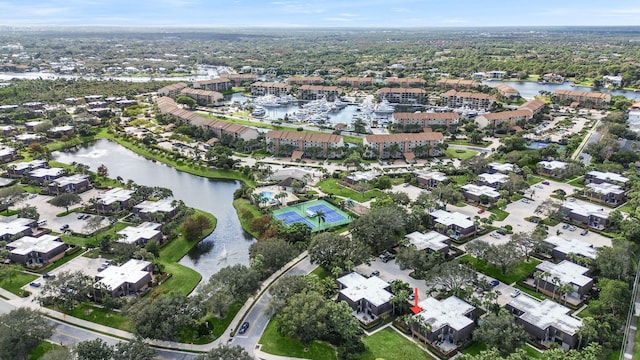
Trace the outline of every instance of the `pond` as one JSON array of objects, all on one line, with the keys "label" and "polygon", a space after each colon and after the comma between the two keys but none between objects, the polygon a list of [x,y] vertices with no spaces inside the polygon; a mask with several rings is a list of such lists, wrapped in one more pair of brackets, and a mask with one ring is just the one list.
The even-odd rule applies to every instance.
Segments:
[{"label": "pond", "polygon": [[120,176],[126,181],[130,179],[141,185],[166,187],[172,190],[175,198],[184,201],[187,205],[214,214],[218,220],[216,230],[204,239],[186,256],[181,259],[180,263],[199,272],[205,281],[220,269],[229,265],[240,264],[249,265],[248,247],[256,240],[243,230],[232,203],[234,191],[240,187],[240,181],[209,179],[178,171],[169,166],[146,159],[114,142],[103,139],[77,148],[53,153],[53,160],[69,164],[75,162],[88,165],[94,172],[102,163],[108,168],[109,176],[113,178]]}]

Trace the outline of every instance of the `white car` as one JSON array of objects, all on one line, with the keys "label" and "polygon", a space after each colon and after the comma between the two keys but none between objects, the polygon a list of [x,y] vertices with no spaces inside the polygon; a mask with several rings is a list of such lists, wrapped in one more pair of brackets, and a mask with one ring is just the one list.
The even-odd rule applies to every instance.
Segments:
[{"label": "white car", "polygon": [[518,289],[514,289],[511,293],[510,295],[513,299],[514,298],[520,295],[521,293],[522,292]]}]

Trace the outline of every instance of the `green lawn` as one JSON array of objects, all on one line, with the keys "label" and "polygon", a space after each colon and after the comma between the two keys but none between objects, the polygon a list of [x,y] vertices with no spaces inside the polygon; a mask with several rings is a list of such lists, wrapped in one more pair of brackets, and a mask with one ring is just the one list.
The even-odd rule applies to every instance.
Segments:
[{"label": "green lawn", "polygon": [[486,264],[486,262],[479,260],[468,254],[460,258],[461,261],[469,264],[478,271],[495,278],[507,284],[512,284],[526,277],[529,273],[533,272],[536,266],[541,263],[540,261],[532,258],[528,263],[524,262],[524,261],[515,266],[511,272],[503,275],[500,269]]},{"label": "green lawn", "polygon": [[[187,241],[183,236],[179,236],[162,247],[160,251],[160,256],[158,261],[164,266],[166,272],[172,274],[171,278],[167,280],[153,290],[154,293],[173,292],[177,292],[184,295],[188,295],[195,288],[202,278],[200,274],[194,270],[185,266],[178,264],[178,262],[192,247],[201,240],[191,241]],[[212,226],[202,233],[209,234],[215,229],[218,220],[211,214],[196,209],[194,216],[203,215],[207,217],[211,222]]]},{"label": "green lawn", "polygon": [[386,328],[363,339],[367,351],[358,358],[361,360],[368,360],[385,359],[389,360],[394,359],[421,360],[430,360],[434,358],[420,348],[420,346],[410,341],[391,328]]},{"label": "green lawn", "polygon": [[523,292],[526,293],[531,296],[540,300],[545,300],[547,297],[541,293],[537,291],[526,286],[521,285],[516,283],[515,287],[519,289]]},{"label": "green lawn", "polygon": [[[336,354],[334,350],[329,344],[315,341],[310,344],[306,345],[299,341],[285,337],[279,334],[276,329],[276,320],[271,320],[267,326],[259,342],[262,346],[261,350],[267,353],[283,356],[295,357],[319,360],[336,360]],[[307,351],[304,351],[306,347]]]},{"label": "green lawn", "polygon": [[37,360],[43,357],[45,353],[46,353],[54,349],[56,349],[60,347],[59,345],[55,345],[47,341],[42,341],[31,353],[29,357],[30,360]]},{"label": "green lawn", "polygon": [[[257,234],[255,234],[250,231],[249,224],[252,219],[264,215],[260,211],[257,206],[253,205],[249,200],[240,198],[233,201],[233,205],[237,213],[243,229],[254,237],[258,238]],[[242,214],[241,209],[245,209],[249,211],[252,215],[251,219],[246,219],[241,216]]]},{"label": "green lawn", "polygon": [[216,169],[212,169],[202,166],[195,165],[191,161],[177,160],[169,159],[166,155],[154,153],[146,146],[123,139],[107,132],[106,129],[102,129],[95,138],[97,139],[104,138],[112,140],[134,152],[149,159],[155,160],[162,163],[169,165],[177,170],[195,175],[209,178],[228,179],[241,180],[251,185],[255,185],[254,181],[243,176],[240,172],[234,171],[228,171]]},{"label": "green lawn", "polygon": [[470,142],[469,140],[462,139],[458,139],[456,140],[450,140],[444,141],[448,144],[464,145],[467,146],[480,147],[484,148],[488,147],[491,143],[490,141],[484,141],[479,144],[475,144]]},{"label": "green lawn", "polygon": [[476,155],[477,153],[478,152],[472,150],[454,149],[448,149],[446,150],[445,151],[445,155],[450,158],[457,158],[461,160],[464,160],[472,157]]},{"label": "green lawn", "polygon": [[529,175],[526,180],[527,184],[532,185],[534,185],[542,181],[543,180],[539,177],[533,175]]},{"label": "green lawn", "polygon": [[228,310],[226,316],[223,318],[214,317],[210,319],[210,322],[213,326],[212,334],[217,338],[221,336],[228,327],[231,322],[241,308],[245,303],[237,301],[230,305]]},{"label": "green lawn", "polygon": [[378,197],[382,195],[382,191],[378,189],[374,189],[361,193],[339,184],[339,179],[332,178],[328,178],[317,184],[323,192],[334,195],[352,199],[358,201],[367,201],[373,198]]},{"label": "green lawn", "polygon": [[495,214],[495,220],[498,221],[502,221],[506,219],[509,215],[509,213],[503,210],[495,208],[488,210],[493,214]]},{"label": "green lawn", "polygon": [[456,175],[452,176],[449,176],[449,179],[453,180],[457,185],[462,186],[463,186],[469,183],[469,176],[467,175]]},{"label": "green lawn", "polygon": [[579,176],[581,177],[578,177],[569,181],[568,180],[568,184],[581,188],[584,188],[585,186],[583,182],[584,180],[584,176]]},{"label": "green lawn", "polygon": [[487,348],[485,343],[478,342],[474,342],[468,347],[463,350],[462,353],[472,355],[476,355],[480,353],[482,351],[486,350]]},{"label": "green lawn", "polygon": [[16,295],[21,296],[22,292],[21,287],[35,280],[38,276],[22,272],[17,272],[14,276],[10,277],[4,277],[0,278],[0,287]]},{"label": "green lawn", "polygon": [[69,311],[65,311],[65,313],[71,316],[99,324],[130,332],[133,330],[132,325],[129,318],[120,313],[115,311],[93,306],[87,303],[84,303],[79,305],[75,308]]}]

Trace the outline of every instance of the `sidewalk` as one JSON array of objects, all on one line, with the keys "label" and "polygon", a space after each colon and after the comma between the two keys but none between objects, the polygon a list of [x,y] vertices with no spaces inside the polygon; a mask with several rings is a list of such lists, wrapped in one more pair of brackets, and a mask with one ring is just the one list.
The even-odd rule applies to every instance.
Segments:
[{"label": "sidewalk", "polygon": [[[222,336],[215,340],[207,344],[191,344],[169,341],[150,339],[145,339],[145,342],[155,347],[178,350],[206,352],[222,344],[227,344],[231,338],[230,332],[238,327],[253,307],[262,297],[273,283],[307,257],[308,253],[305,251],[271,276],[263,282],[257,294],[249,298],[238,312]],[[38,310],[50,318],[81,327],[89,330],[124,339],[134,339],[135,335],[125,331],[102,325],[67,315],[63,313],[40,306],[34,297],[28,297],[22,298],[4,289],[0,288],[0,295],[8,299],[7,302],[16,307],[26,307]],[[294,358],[274,357],[265,353],[264,359],[292,359]]]},{"label": "sidewalk", "polygon": [[261,345],[258,345],[254,351],[254,357],[264,360],[313,360],[311,359],[301,358],[287,357],[276,355],[271,354],[264,352],[260,349]]}]

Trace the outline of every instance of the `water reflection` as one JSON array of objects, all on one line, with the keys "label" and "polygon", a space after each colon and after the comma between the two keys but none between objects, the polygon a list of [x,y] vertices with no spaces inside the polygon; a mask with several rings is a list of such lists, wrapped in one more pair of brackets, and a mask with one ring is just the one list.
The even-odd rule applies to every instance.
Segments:
[{"label": "water reflection", "polygon": [[186,256],[181,259],[180,263],[199,272],[205,279],[227,265],[242,264],[249,265],[248,247],[256,240],[244,232],[232,204],[234,191],[240,187],[240,183],[236,181],[207,179],[178,171],[166,165],[148,160],[113,142],[103,139],[96,142],[53,154],[54,160],[69,164],[73,162],[87,164],[94,172],[102,163],[107,167],[111,178],[121,177],[125,182],[130,179],[139,184],[164,187],[171,189],[175,198],[183,201],[188,205],[214,214],[218,220],[216,230],[208,236]]}]

